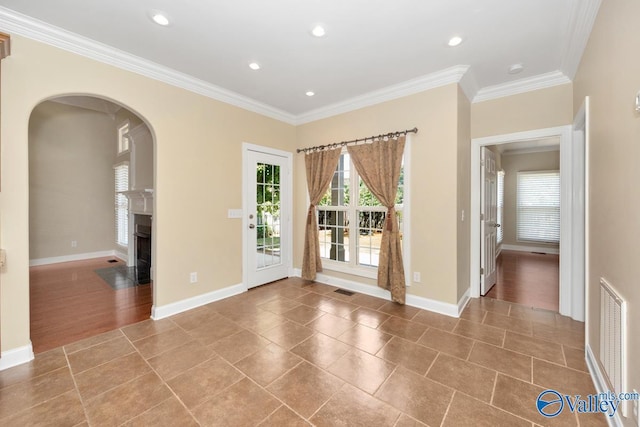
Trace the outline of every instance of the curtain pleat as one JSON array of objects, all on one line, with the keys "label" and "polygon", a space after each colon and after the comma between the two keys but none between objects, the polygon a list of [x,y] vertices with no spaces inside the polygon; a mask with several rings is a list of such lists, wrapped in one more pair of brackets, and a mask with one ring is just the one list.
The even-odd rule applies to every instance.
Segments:
[{"label": "curtain pleat", "polygon": [[392,300],[401,304],[405,303],[406,288],[400,235],[398,222],[395,210],[395,202],[402,165],[402,160],[406,137],[402,135],[396,139],[378,140],[367,144],[348,146],[348,151],[358,173],[374,196],[387,208],[387,212],[382,235],[378,271],[378,286],[391,292]]},{"label": "curtain pleat", "polygon": [[302,278],[306,280],[314,280],[317,272],[322,271],[316,213],[316,205],[320,202],[330,183],[337,166],[341,153],[340,149],[333,150],[323,150],[306,154],[305,159],[306,174],[310,203],[307,214],[307,219],[305,225],[305,242],[303,255],[302,274]]}]

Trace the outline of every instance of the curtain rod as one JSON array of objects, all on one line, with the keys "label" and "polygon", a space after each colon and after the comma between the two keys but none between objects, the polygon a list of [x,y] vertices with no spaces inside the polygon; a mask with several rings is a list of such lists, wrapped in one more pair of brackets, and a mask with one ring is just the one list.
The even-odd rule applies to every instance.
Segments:
[{"label": "curtain rod", "polygon": [[392,132],[384,134],[362,138],[330,144],[300,149],[296,149],[297,153],[303,152],[305,153],[313,151],[320,151],[326,149],[333,149],[339,147],[343,147],[352,144],[356,144],[359,142],[373,141],[385,138],[391,138],[398,137],[402,135],[406,135],[408,133],[417,133],[419,128],[415,127],[412,129],[408,129],[408,130]]}]

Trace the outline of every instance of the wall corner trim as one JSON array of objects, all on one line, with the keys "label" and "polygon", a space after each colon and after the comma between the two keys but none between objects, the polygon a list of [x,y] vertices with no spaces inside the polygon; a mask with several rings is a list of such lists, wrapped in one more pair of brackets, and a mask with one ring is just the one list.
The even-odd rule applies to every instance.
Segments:
[{"label": "wall corner trim", "polygon": [[247,288],[245,284],[241,283],[217,290],[178,301],[176,302],[160,306],[152,305],[151,319],[158,320],[177,314],[223,299],[246,292]]},{"label": "wall corner trim", "polygon": [[460,317],[470,300],[471,285],[466,290],[465,292],[458,302],[458,308],[457,315],[454,317]]},{"label": "wall corner trim", "polygon": [[34,359],[34,355],[32,345],[30,341],[29,344],[21,347],[19,347],[5,351],[2,351],[0,359],[0,371],[29,362]]}]

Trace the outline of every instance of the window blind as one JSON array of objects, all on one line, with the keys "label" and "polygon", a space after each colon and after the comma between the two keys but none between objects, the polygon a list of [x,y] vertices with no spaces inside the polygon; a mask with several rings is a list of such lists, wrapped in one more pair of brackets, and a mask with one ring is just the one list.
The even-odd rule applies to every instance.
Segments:
[{"label": "window blind", "polygon": [[123,246],[128,246],[128,199],[122,192],[129,190],[129,165],[125,162],[114,167],[115,175],[115,216],[116,244]]},{"label": "window blind", "polygon": [[517,178],[517,240],[522,241],[549,243],[559,243],[560,233],[560,178],[559,171],[538,171],[534,172],[519,172]]},{"label": "window blind", "polygon": [[497,224],[501,224],[497,229],[497,244],[501,243],[503,239],[503,232],[504,226],[503,222],[504,214],[504,181],[505,171],[498,171],[497,176]]}]

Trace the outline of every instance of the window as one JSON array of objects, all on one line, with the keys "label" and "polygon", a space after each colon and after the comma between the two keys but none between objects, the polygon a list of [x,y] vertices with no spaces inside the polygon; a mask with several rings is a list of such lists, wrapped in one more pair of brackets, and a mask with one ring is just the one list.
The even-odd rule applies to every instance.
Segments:
[{"label": "window", "polygon": [[[340,158],[329,188],[318,206],[318,218],[320,249],[320,254],[323,259],[333,261],[349,268],[360,267],[372,269],[378,266],[380,251],[381,238],[387,210],[368,189],[357,173],[348,153],[344,152]],[[405,205],[404,195],[405,191],[404,166],[401,172],[395,206],[400,226],[400,234],[403,235],[403,213]]]},{"label": "window", "polygon": [[501,170],[497,174],[497,224],[501,224],[497,229],[497,243],[500,244],[503,239],[503,231],[504,223],[503,225],[504,211],[504,182],[505,172]]},{"label": "window", "polygon": [[116,244],[123,246],[128,246],[128,219],[129,215],[128,206],[128,200],[124,192],[129,190],[129,166],[128,162],[118,164],[114,168],[115,174],[115,216]]},{"label": "window", "polygon": [[130,149],[129,127],[130,125],[129,121],[125,121],[125,122],[121,124],[118,128],[118,154],[122,154],[129,151]]},{"label": "window", "polygon": [[540,171],[536,172],[519,172],[517,176],[517,240],[524,241],[547,243],[559,243],[560,231],[560,178],[559,171]]}]

